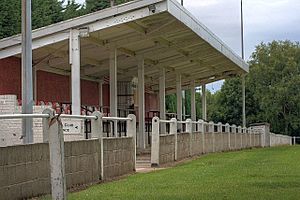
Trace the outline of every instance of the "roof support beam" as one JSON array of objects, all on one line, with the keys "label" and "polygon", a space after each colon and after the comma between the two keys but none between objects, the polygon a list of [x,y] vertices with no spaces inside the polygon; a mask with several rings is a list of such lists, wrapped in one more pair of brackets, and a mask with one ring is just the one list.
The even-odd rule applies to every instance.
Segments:
[{"label": "roof support beam", "polygon": [[72,100],[71,98],[72,106],[72,114],[79,115],[81,114],[81,96],[80,75],[80,43],[79,30],[75,29],[71,29],[73,30],[70,30],[70,48],[69,46],[70,57],[71,73],[71,82]]},{"label": "roof support beam", "polygon": [[138,60],[138,104],[139,116],[139,120],[138,147],[142,149],[145,149],[146,147],[145,134],[145,91],[144,72],[144,58],[142,57],[141,56]]},{"label": "roof support beam", "polygon": [[204,121],[207,121],[207,108],[206,93],[206,86],[204,83],[202,86],[202,117]]},{"label": "roof support beam", "polygon": [[[160,70],[159,85],[159,97],[160,115],[160,119],[166,119],[166,104],[165,100],[166,92],[166,83],[165,78],[166,80],[165,71],[166,71],[165,68],[161,68]],[[161,124],[161,132],[162,134],[166,134],[166,124],[162,123],[164,124]]]},{"label": "roof support beam", "polygon": [[[110,113],[112,117],[117,117],[117,104],[118,106],[117,97],[117,50],[116,48],[112,48],[111,50],[110,48]],[[114,136],[117,137],[117,121],[114,121]]]},{"label": "roof support beam", "polygon": [[[177,119],[178,121],[182,121],[182,85],[181,81],[182,79],[181,74],[177,73],[179,74],[176,74],[176,89],[177,105]],[[182,124],[178,123],[178,128],[181,132],[182,130]]]},{"label": "roof support beam", "polygon": [[[195,88],[196,90],[195,85],[195,80],[192,80],[191,83],[191,103],[190,101],[191,105],[191,117],[192,121],[196,121],[196,95]],[[196,131],[195,126],[195,124],[193,124],[192,130],[195,131]]]}]

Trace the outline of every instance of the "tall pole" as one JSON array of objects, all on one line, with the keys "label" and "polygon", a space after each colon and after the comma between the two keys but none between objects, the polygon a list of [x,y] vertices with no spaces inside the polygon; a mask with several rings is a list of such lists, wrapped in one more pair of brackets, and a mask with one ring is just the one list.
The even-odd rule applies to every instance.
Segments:
[{"label": "tall pole", "polygon": [[[31,0],[22,0],[22,114],[33,114],[33,88],[32,67],[32,41],[31,10]],[[33,143],[32,119],[23,119],[22,124],[22,130],[23,142],[26,144]]]},{"label": "tall pole", "polygon": [[[242,75],[242,105],[243,103],[242,110],[243,126],[244,127],[246,127],[246,105],[245,88],[245,75]],[[242,53],[242,57],[243,61],[245,59],[244,44],[244,27],[243,10],[243,0],[241,0],[241,45]]]}]

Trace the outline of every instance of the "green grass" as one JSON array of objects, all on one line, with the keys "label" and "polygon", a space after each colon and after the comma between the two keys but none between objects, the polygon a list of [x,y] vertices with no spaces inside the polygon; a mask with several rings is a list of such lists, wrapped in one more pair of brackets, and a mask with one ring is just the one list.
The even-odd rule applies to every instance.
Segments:
[{"label": "green grass", "polygon": [[110,200],[115,199],[129,200],[138,199],[144,200],[151,199],[171,200],[182,199],[186,200],[191,199],[244,199],[268,199],[272,200],[277,199],[300,199],[300,146],[297,147],[285,147],[262,149],[247,150],[240,152],[221,153],[208,155],[198,159],[178,166],[173,168],[146,174],[137,174],[118,181],[94,186],[84,191],[69,194],[67,199],[102,199]]}]

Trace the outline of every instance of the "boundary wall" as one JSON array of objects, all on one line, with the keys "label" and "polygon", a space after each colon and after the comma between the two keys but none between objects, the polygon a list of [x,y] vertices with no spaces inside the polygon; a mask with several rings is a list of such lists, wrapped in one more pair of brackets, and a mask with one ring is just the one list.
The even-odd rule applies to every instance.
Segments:
[{"label": "boundary wall", "polygon": [[[151,166],[158,166],[162,164],[165,164],[191,157],[209,153],[231,151],[251,148],[255,148],[284,145],[291,145],[292,138],[288,136],[278,135],[272,133],[268,133],[269,129],[269,125],[265,124],[261,124],[253,125],[249,128],[236,127],[235,125],[230,126],[228,123],[224,125],[220,123],[216,124],[212,122],[207,123],[201,120],[197,122],[193,122],[189,119],[183,122],[179,122],[175,119],[168,121],[158,119],[160,118],[154,117],[152,123],[153,124],[152,131]],[[165,123],[170,123],[170,134],[161,134],[161,130],[160,126]],[[182,133],[178,133],[177,130],[178,123],[185,124],[186,130]]]},{"label": "boundary wall", "polygon": [[[96,183],[100,181],[109,180],[127,174],[134,173],[136,169],[136,120],[134,115],[129,115],[128,118],[114,118],[114,120],[127,120],[127,136],[123,137],[107,138],[103,136],[102,121],[111,119],[109,117],[105,117],[99,112],[95,112],[92,117],[97,119],[92,121],[92,139],[88,140],[68,141],[64,141],[62,129],[62,125],[57,125],[58,129],[53,127],[53,125],[42,126],[43,135],[49,134],[48,142],[4,147],[0,147],[0,199],[26,199],[52,193],[56,195],[57,188],[62,189],[54,183],[60,183],[68,189],[82,185]],[[61,137],[61,147],[57,139],[54,143],[53,137]],[[43,123],[50,122],[49,118],[42,119]],[[54,110],[46,109],[43,114],[49,112]],[[59,124],[60,118],[54,124]],[[58,173],[63,173],[59,179]],[[72,116],[66,116],[66,118],[72,118]]]}]

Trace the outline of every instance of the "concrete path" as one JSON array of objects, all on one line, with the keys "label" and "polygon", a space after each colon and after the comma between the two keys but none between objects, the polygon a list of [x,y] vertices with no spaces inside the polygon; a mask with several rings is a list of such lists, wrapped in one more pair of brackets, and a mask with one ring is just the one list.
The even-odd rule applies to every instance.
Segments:
[{"label": "concrete path", "polygon": [[155,168],[151,168],[151,155],[149,154],[140,154],[142,155],[137,155],[136,166],[136,171],[139,173],[145,173],[150,172],[154,170],[155,170]]}]

